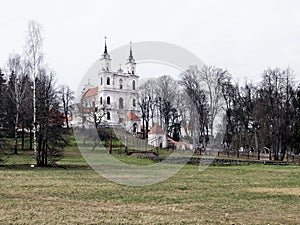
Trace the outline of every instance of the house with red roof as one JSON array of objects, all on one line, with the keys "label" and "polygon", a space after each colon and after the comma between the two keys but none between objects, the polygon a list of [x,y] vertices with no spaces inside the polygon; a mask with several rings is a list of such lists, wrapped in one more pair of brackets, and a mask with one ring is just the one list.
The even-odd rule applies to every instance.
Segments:
[{"label": "house with red roof", "polygon": [[153,127],[151,129],[148,134],[148,144],[153,146],[156,147],[162,147],[164,139],[165,134],[164,130],[160,127],[158,123],[154,123]]}]

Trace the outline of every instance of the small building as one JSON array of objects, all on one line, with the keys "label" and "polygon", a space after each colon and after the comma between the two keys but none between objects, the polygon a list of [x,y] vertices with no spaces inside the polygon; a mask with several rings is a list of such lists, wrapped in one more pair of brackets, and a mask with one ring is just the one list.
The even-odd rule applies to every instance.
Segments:
[{"label": "small building", "polygon": [[126,130],[130,132],[137,133],[138,131],[139,126],[141,119],[134,113],[136,112],[131,111],[126,117],[124,122],[125,128]]},{"label": "small building", "polygon": [[148,134],[148,144],[153,146],[156,147],[162,147],[165,134],[164,130],[160,127],[158,123],[154,123],[154,125],[151,129]]}]

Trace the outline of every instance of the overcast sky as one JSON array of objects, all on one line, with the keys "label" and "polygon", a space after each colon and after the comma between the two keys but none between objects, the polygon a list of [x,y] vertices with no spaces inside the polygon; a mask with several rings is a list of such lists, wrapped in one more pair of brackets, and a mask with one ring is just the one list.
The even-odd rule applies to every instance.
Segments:
[{"label": "overcast sky", "polygon": [[147,41],[162,41],[178,45],[196,54],[205,64],[216,65],[228,69],[236,79],[243,81],[246,76],[256,82],[263,70],[269,67],[292,67],[300,81],[300,0],[203,0],[178,0],[166,1],[158,0],[116,1],[88,0],[84,1],[66,0],[18,0],[1,1],[0,24],[1,33],[0,38],[0,66],[4,65],[11,53],[22,52],[28,20],[34,20],[42,25],[44,37],[44,50],[47,61],[56,72],[59,83],[65,83],[76,89],[83,75],[103,51],[104,35],[108,36],[108,46],[109,50],[129,43],[130,39],[134,42]]}]

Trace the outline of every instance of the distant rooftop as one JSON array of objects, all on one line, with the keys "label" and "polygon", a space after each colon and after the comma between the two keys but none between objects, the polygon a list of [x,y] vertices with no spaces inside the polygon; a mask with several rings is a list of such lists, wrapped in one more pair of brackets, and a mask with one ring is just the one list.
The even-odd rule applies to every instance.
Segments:
[{"label": "distant rooftop", "polygon": [[82,98],[84,99],[98,95],[98,87],[93,87],[95,88],[89,88],[84,94]]},{"label": "distant rooftop", "polygon": [[132,111],[126,116],[126,120],[131,121],[140,121],[140,118]]},{"label": "distant rooftop", "polygon": [[164,134],[165,133],[161,127],[160,127],[158,123],[155,123],[151,130],[150,129],[149,134]]}]

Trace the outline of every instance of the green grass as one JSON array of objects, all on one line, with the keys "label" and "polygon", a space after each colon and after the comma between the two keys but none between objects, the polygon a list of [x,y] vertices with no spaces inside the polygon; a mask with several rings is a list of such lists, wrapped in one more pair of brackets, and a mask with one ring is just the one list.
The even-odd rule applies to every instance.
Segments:
[{"label": "green grass", "polygon": [[[15,166],[0,168],[0,224],[198,224],[300,224],[299,210],[300,200],[300,166],[274,166],[258,165],[236,166],[222,166],[210,167],[203,172],[199,172],[197,166],[187,165],[177,174],[164,182],[153,185],[140,187],[123,186],[106,180],[94,171],[90,169],[75,146],[73,145],[64,151],[64,158],[58,163],[66,168],[31,168],[25,165],[20,167],[16,166],[27,159],[29,164],[33,161],[31,151],[20,152],[17,156],[11,155],[5,164],[14,164]],[[145,159],[141,160],[134,157],[120,155],[116,157],[125,162],[140,165],[145,165],[153,163]]]}]

